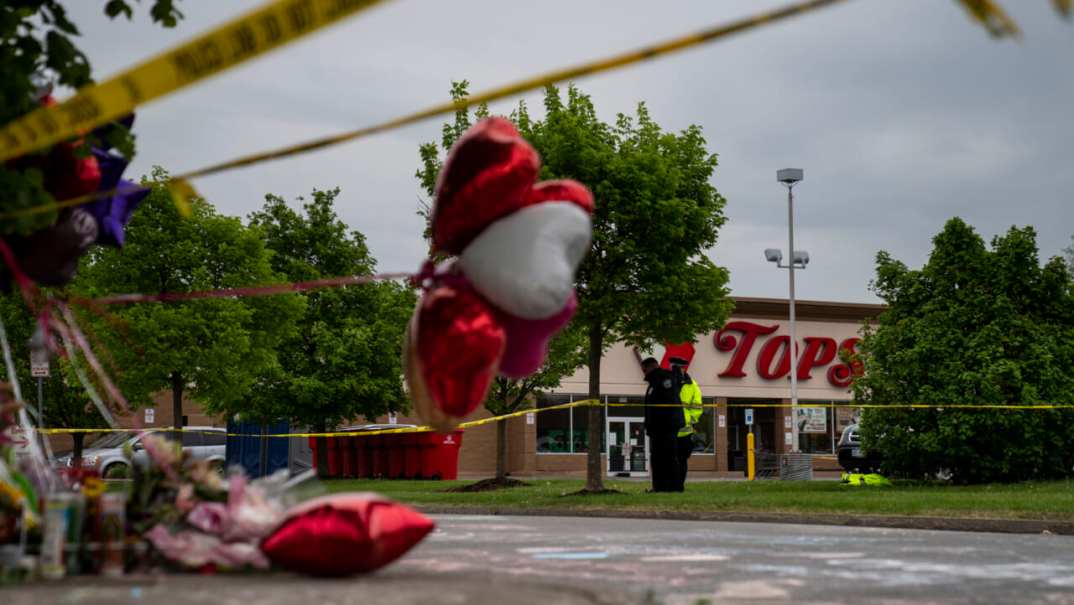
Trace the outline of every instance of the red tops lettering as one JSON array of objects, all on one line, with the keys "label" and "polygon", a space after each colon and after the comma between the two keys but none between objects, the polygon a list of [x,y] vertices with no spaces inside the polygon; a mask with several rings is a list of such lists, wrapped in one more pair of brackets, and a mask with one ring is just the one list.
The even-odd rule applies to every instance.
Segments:
[{"label": "red tops lettering", "polygon": [[[767,326],[746,321],[732,321],[714,335],[714,344],[719,351],[732,352],[731,359],[726,368],[717,375],[722,378],[741,378],[746,376],[745,365],[754,346],[760,337],[766,337],[757,357],[756,372],[765,380],[775,380],[787,376],[791,368],[788,352],[790,339],[787,335],[769,336],[777,331],[778,325]],[[804,351],[799,348],[797,378],[802,381],[811,380],[813,369],[823,369],[836,360],[839,352],[844,350],[853,355],[860,339],[856,337],[847,338],[837,345],[833,338],[806,336]],[[828,382],[834,386],[844,388],[850,385],[855,375],[860,375],[860,363],[856,362],[852,366],[845,363],[837,363],[828,368],[826,375]]]}]

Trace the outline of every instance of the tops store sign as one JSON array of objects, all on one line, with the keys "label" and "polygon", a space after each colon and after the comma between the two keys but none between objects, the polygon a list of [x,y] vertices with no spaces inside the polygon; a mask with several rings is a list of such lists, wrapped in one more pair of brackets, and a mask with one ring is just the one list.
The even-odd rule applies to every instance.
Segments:
[{"label": "tops store sign", "polygon": [[[790,362],[788,353],[790,337],[786,335],[773,335],[778,329],[779,325],[764,325],[746,321],[730,321],[712,338],[718,351],[732,353],[727,366],[717,375],[722,378],[743,378],[747,376],[746,362],[755,346],[759,346],[759,353],[756,358],[756,373],[764,380],[776,380],[789,376]],[[839,360],[841,350],[853,354],[860,339],[856,337],[846,338],[839,342],[829,337],[806,336],[802,339],[805,348],[798,347],[797,377],[800,382],[810,380],[814,370],[826,370],[825,377],[831,385],[841,388],[849,387],[855,375],[860,374],[860,363],[847,364]]]}]

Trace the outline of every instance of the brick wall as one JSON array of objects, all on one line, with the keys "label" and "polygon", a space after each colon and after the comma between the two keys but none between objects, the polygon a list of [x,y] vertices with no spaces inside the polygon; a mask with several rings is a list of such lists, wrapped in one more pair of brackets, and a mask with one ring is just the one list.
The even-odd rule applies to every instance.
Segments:
[{"label": "brick wall", "polygon": [[[133,428],[135,424],[135,418],[139,419],[146,428],[157,428],[174,426],[171,393],[163,391],[153,396],[151,404],[135,410],[129,415],[116,414],[116,418],[122,428]],[[184,396],[183,410],[186,417],[188,426],[211,426],[215,427],[226,426],[226,418],[204,414],[198,401]],[[73,440],[70,434],[49,435],[50,444],[55,453],[67,453],[73,449]],[[92,441],[100,437],[102,433],[92,434],[86,436],[85,445],[90,446]],[[153,423],[146,422],[147,417],[146,410],[152,410]],[[45,412],[46,424],[48,419],[48,402],[45,401]]]},{"label": "brick wall", "polygon": [[[715,453],[715,470],[722,472],[728,471],[728,450],[729,444],[727,430],[728,418],[727,397],[716,397],[717,408],[716,409],[716,426],[714,435],[715,445],[714,449]],[[725,419],[722,428],[718,419],[722,416]]]}]

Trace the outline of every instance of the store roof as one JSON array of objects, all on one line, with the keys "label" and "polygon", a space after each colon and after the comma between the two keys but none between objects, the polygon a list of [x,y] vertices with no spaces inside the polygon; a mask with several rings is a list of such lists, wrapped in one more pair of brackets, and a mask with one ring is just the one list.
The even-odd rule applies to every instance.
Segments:
[{"label": "store roof", "polygon": [[[839,321],[859,322],[876,317],[886,310],[887,306],[879,304],[855,303],[824,301],[796,300],[795,306],[796,318],[804,320]],[[737,297],[732,297],[735,303],[734,317],[742,317],[787,318],[789,311],[788,299],[748,297]]]}]

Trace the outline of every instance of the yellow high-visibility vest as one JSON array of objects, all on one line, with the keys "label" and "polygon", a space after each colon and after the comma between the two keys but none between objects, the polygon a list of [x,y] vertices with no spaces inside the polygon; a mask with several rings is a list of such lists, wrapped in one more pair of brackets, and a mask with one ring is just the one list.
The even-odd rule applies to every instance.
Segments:
[{"label": "yellow high-visibility vest", "polygon": [[684,427],[678,431],[678,437],[688,436],[694,433],[693,425],[698,423],[703,412],[702,403],[702,394],[698,383],[691,377],[690,383],[683,385],[680,391],[680,400],[683,405],[684,421]]}]

